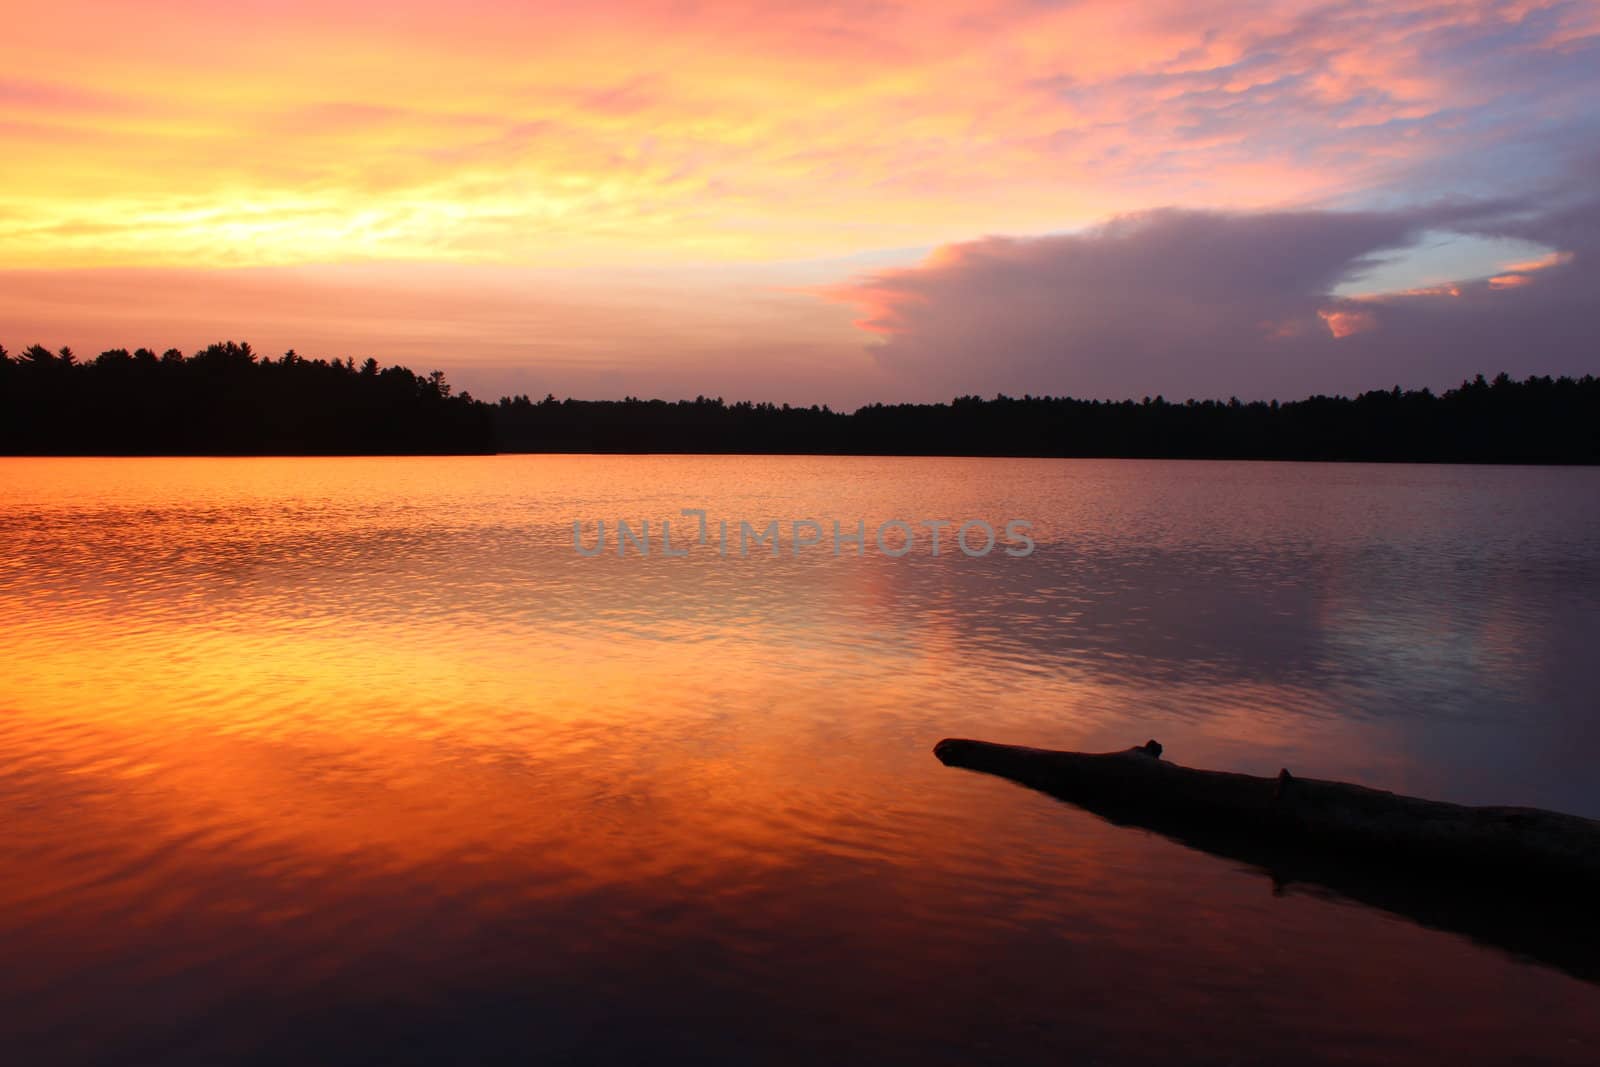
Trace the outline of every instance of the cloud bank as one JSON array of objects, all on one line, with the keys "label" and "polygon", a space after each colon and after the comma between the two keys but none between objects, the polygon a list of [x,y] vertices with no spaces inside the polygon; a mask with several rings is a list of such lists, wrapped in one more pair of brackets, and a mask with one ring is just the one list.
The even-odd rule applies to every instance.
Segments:
[{"label": "cloud bank", "polygon": [[[1124,216],[1082,233],[1030,238],[990,238],[944,246],[916,267],[876,271],[823,292],[860,308],[859,326],[877,336],[868,348],[889,375],[929,396],[1001,392],[1108,397],[1295,397],[1314,392],[1350,392],[1391,385],[1440,387],[1481,372],[1577,374],[1600,371],[1595,293],[1600,290],[1600,199],[1573,199],[1559,208],[1499,203],[1388,212],[1222,212],[1162,210]],[[1518,238],[1551,248],[1550,253],[1479,278],[1358,297],[1333,295],[1336,288],[1427,233],[1444,228],[1466,234]]]}]

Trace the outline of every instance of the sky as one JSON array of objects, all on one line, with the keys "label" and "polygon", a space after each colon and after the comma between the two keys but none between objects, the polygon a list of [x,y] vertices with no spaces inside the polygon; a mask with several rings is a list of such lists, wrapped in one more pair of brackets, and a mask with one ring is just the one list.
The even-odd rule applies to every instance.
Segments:
[{"label": "sky", "polygon": [[1452,384],[1475,373],[1600,373],[1593,307],[1600,277],[1600,1],[1376,2],[948,0],[774,3],[343,0],[9,3],[0,106],[0,344],[70,346],[82,357],[110,347],[197,348],[220,339],[249,340],[258,350],[437,367],[475,395],[725,397],[842,406],[979,393],[1258,398]]}]

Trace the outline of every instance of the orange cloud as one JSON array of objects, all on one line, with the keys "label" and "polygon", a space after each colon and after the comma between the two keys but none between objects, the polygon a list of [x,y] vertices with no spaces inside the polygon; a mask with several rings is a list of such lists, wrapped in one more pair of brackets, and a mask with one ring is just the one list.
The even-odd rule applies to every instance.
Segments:
[{"label": "orange cloud", "polygon": [[1375,329],[1377,325],[1375,316],[1369,311],[1341,309],[1320,309],[1317,314],[1325,322],[1332,337],[1336,339],[1340,339]]},{"label": "orange cloud", "polygon": [[[1500,89],[1471,66],[1503,34],[1507,51],[1576,47],[1588,24],[1559,4],[1391,4],[1312,10],[1293,2],[1252,5],[1170,0],[1134,6],[1108,0],[1053,6],[1015,0],[948,0],[904,10],[888,6],[641,2],[587,4],[330,0],[225,6],[182,0],[118,6],[67,0],[14,15],[0,105],[8,178],[0,197],[0,267],[224,266],[406,260],[564,266],[799,258],[952,242],[980,232],[1042,232],[1170,202],[1245,209],[1324,200],[1398,178],[1432,153],[1470,149],[1459,116],[1496,101]],[[1453,61],[1444,49],[1464,34],[1472,45]]]},{"label": "orange cloud", "polygon": [[1564,265],[1572,261],[1574,257],[1571,251],[1557,250],[1549,253],[1537,259],[1508,265],[1504,269],[1507,274],[1528,274],[1558,266]]},{"label": "orange cloud", "polygon": [[1539,272],[1570,263],[1574,258],[1573,252],[1558,250],[1549,253],[1537,259],[1508,265],[1503,273],[1489,278],[1487,283],[1489,288],[1495,290],[1518,288],[1529,284],[1536,280],[1533,276]]}]

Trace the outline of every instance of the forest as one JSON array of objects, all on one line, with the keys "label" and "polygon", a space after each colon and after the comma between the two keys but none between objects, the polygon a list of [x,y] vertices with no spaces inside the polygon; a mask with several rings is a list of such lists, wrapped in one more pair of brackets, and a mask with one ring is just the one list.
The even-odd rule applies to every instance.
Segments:
[{"label": "forest", "polygon": [[0,349],[0,452],[13,454],[159,455],[488,453],[496,450],[490,411],[467,395],[453,395],[441,372],[421,377],[405,367],[303,358],[291,350],[278,359],[258,356],[248,343],[213,344],[186,357],[180,350],[114,349],[82,362],[68,348],[53,352],[38,344],[14,356]]},{"label": "forest", "polygon": [[525,395],[487,402],[454,391],[439,370],[426,375],[375,361],[305,359],[291,351],[276,359],[259,355],[247,344],[225,341],[194,352],[111,349],[90,360],[35,345],[15,355],[0,347],[0,453],[79,455],[391,454],[525,452],[937,455],[1591,464],[1600,462],[1600,378],[1480,376],[1444,391],[1392,389],[1285,401],[1131,399],[1112,401],[1046,396],[959,397],[945,404],[870,404],[853,412],[701,397],[690,400],[534,400]]}]

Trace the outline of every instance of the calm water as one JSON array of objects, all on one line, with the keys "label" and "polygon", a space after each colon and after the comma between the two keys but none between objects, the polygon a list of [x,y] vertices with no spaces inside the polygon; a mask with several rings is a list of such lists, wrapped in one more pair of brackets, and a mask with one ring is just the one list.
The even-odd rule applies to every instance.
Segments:
[{"label": "calm water", "polygon": [[[420,459],[0,460],[0,811],[0,1047],[12,1063],[411,1060],[1014,1063],[1593,1063],[1600,1059],[1600,984],[1313,888],[1275,885],[1262,871],[1119,826],[1001,780],[940,766],[929,750],[944,735],[1104,750],[1158,738],[1176,762],[1270,774],[1280,768],[1468,802],[1536,804],[1600,817],[1600,711],[1592,661],[1600,636],[1600,470],[919,459],[500,457]],[[1034,556],[792,556],[578,557],[570,523],[673,518],[686,506],[731,520],[1030,519],[1040,546]]]}]

